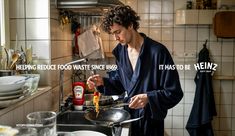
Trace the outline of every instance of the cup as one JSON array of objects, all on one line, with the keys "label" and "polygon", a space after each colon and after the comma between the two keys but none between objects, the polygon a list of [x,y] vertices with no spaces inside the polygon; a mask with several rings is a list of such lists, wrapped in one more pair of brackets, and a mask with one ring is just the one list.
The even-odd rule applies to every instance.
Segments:
[{"label": "cup", "polygon": [[56,136],[56,113],[51,111],[41,111],[37,112],[29,113],[27,116],[27,120],[28,126],[30,126],[37,129],[37,134],[40,136]]}]

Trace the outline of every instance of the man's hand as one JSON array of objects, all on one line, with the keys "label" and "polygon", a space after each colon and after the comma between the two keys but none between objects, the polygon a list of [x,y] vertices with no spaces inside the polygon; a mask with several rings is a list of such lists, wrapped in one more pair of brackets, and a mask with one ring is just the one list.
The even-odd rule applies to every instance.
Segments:
[{"label": "man's hand", "polygon": [[87,80],[87,84],[89,89],[93,89],[98,86],[103,85],[103,80],[101,76],[97,74],[95,75],[90,76]]},{"label": "man's hand", "polygon": [[134,96],[131,98],[131,100],[129,106],[129,108],[136,109],[144,108],[147,103],[148,103],[148,99],[147,94],[139,94]]}]

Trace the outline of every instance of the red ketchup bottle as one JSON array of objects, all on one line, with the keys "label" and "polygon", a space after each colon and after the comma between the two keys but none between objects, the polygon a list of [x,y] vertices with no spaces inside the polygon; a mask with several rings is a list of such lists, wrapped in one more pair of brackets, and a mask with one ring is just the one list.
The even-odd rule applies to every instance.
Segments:
[{"label": "red ketchup bottle", "polygon": [[74,109],[77,110],[81,110],[83,109],[83,105],[85,100],[84,98],[85,88],[85,83],[83,82],[76,82],[74,83],[73,84],[73,94],[74,98],[73,99]]}]

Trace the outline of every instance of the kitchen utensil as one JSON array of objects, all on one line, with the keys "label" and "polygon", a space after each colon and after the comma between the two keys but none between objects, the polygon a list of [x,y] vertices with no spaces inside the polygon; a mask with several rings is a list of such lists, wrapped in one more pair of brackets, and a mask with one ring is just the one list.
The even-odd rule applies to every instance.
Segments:
[{"label": "kitchen utensil", "polygon": [[14,53],[12,56],[12,63],[10,67],[10,69],[13,69],[13,67],[18,60],[19,58],[19,54],[18,53]]},{"label": "kitchen utensil", "polygon": [[122,109],[118,109],[112,108],[111,109],[107,109],[105,110],[101,109],[99,112],[98,116],[96,118],[96,114],[95,110],[91,110],[86,112],[84,116],[85,116],[85,118],[95,124],[103,126],[113,127],[115,125],[121,125],[127,123],[128,123],[139,120],[143,117],[136,118],[134,119],[130,119],[130,114],[126,111]]},{"label": "kitchen utensil", "polygon": [[80,131],[76,131],[72,132],[72,135],[75,136],[108,136],[104,134],[99,132],[88,130],[78,130]]},{"label": "kitchen utensil", "polygon": [[9,64],[9,55],[6,48],[4,48],[6,55],[6,68],[4,69],[7,69]]},{"label": "kitchen utensil", "polygon": [[139,120],[144,117],[134,118],[136,119],[130,119],[130,114],[126,111],[122,109],[119,109],[111,108],[109,109],[105,109],[107,110],[101,109],[99,112],[98,116],[95,115],[97,115],[95,111],[96,110],[91,110],[86,112],[84,116],[85,116],[86,119],[90,121],[94,124],[104,126],[113,128],[112,129],[112,135],[115,136],[115,135],[118,131],[121,125],[135,121]]}]

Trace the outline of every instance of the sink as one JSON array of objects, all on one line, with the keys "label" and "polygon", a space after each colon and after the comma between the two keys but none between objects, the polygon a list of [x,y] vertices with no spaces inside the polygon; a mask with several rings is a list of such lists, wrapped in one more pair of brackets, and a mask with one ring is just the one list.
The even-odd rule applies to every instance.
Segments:
[{"label": "sink", "polygon": [[67,112],[59,113],[57,116],[57,131],[60,132],[69,132],[81,130],[90,130],[100,132],[106,134],[108,136],[112,136],[112,129],[108,127],[102,126],[98,126],[93,124],[89,121],[85,119],[84,114],[86,112],[82,111],[65,111]]}]

